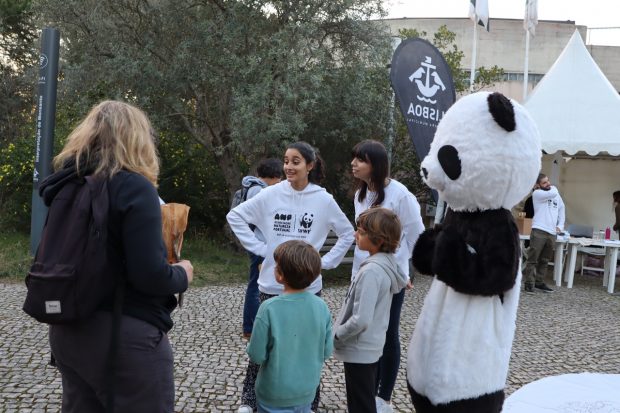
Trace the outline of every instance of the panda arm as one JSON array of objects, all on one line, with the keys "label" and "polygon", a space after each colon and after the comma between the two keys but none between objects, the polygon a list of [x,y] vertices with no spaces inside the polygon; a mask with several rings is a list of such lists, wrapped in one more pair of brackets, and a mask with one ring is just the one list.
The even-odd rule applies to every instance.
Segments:
[{"label": "panda arm", "polygon": [[481,255],[484,271],[480,285],[482,289],[481,294],[488,295],[501,294],[511,289],[514,285],[517,277],[520,249],[518,231],[513,221],[511,224],[499,226],[488,232],[485,237],[483,250]]},{"label": "panda arm", "polygon": [[511,228],[502,226],[491,226],[486,232],[482,227],[469,235],[469,242],[466,242],[462,235],[453,228],[446,228],[438,238],[434,259],[434,269],[439,279],[461,293],[489,296],[503,293],[514,285],[517,270],[518,242],[514,242],[514,235]]},{"label": "panda arm", "polygon": [[438,225],[433,228],[430,228],[426,230],[420,235],[415,244],[412,255],[412,262],[414,266],[420,273],[430,275],[434,274],[433,269],[433,261],[436,239],[441,230],[441,226]]}]

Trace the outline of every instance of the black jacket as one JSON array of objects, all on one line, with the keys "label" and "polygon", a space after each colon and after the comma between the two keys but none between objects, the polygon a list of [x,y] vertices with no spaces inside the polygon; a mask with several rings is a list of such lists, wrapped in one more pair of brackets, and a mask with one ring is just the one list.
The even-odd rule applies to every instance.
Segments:
[{"label": "black jacket", "polygon": [[[162,236],[162,221],[158,195],[154,186],[146,178],[139,174],[122,171],[113,176],[108,183],[110,204],[109,209],[108,248],[118,253],[109,255],[121,261],[119,268],[124,268],[123,276],[126,281],[125,293],[122,312],[126,315],[148,322],[163,331],[169,331],[173,324],[170,314],[177,304],[174,294],[185,291],[188,286],[187,277],[182,267],[168,265],[166,258],[166,251]],[[77,176],[74,168],[69,167],[58,172],[47,178],[41,185],[40,192],[47,204],[65,183]],[[103,304],[102,310],[111,310],[113,302],[113,298]],[[109,276],[115,277],[116,273]]]}]

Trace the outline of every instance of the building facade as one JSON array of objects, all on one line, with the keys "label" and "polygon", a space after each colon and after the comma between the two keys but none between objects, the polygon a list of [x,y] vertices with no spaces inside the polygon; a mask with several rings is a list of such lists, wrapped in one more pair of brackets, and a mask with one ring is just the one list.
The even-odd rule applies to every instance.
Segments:
[{"label": "building facade", "polygon": [[[478,36],[477,47],[476,67],[482,66],[489,68],[496,65],[505,71],[504,81],[492,87],[517,101],[522,101],[525,51],[525,31],[523,27],[523,20],[513,19],[491,19],[489,33],[479,25],[477,32]],[[587,37],[587,26],[577,25],[572,21],[541,21],[536,25],[536,35],[530,37],[528,80],[528,95],[557,59],[575,31],[578,30],[583,40]],[[473,21],[467,18],[404,18],[383,20],[392,35],[398,35],[399,29],[415,29],[421,32],[426,32],[429,39],[443,25],[456,34],[456,45],[464,54],[462,68],[469,69],[471,65],[473,34]],[[620,90],[620,47],[587,45],[587,48],[597,64],[616,90]]]}]

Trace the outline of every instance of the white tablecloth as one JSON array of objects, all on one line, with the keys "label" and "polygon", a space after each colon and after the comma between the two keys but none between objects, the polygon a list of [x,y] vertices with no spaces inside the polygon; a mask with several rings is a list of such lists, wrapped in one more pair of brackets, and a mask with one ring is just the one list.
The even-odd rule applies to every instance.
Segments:
[{"label": "white tablecloth", "polygon": [[503,413],[550,413],[554,412],[579,413],[620,413],[620,374],[579,373],[581,374],[569,374],[547,377],[528,384],[516,391],[506,399],[504,406]]}]

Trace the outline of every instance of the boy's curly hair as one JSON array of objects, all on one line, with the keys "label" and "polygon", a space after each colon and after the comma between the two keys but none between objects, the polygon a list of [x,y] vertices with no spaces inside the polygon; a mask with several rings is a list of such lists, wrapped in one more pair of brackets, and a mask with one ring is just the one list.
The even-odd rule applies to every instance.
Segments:
[{"label": "boy's curly hair", "polygon": [[356,226],[364,230],[372,243],[376,245],[381,245],[380,252],[394,253],[399,246],[401,234],[401,224],[397,215],[391,210],[381,207],[372,207],[360,214],[356,221]]}]

